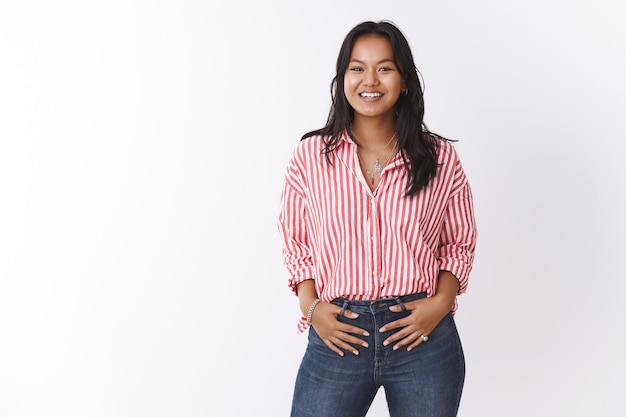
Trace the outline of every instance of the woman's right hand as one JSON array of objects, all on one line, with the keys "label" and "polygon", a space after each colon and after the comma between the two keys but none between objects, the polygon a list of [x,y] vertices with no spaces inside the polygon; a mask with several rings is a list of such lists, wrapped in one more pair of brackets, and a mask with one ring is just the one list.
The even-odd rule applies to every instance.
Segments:
[{"label": "woman's right hand", "polygon": [[[338,355],[343,356],[346,350],[358,356],[359,352],[353,345],[368,347],[368,343],[355,335],[369,336],[368,332],[358,327],[339,321],[338,318],[341,312],[341,307],[331,303],[319,302],[315,307],[311,319],[311,323],[317,333],[327,346]],[[343,316],[349,319],[356,319],[358,314],[347,309],[345,309]]]}]

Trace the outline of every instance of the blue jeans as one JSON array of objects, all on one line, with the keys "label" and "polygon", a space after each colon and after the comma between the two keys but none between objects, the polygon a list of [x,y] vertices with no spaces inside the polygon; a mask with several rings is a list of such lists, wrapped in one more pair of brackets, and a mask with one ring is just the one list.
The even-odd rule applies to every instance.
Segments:
[{"label": "blue jeans", "polygon": [[[380,386],[384,386],[390,417],[452,417],[457,415],[465,374],[465,365],[462,347],[452,315],[448,314],[431,333],[428,340],[409,352],[404,347],[394,351],[393,344],[382,346],[383,342],[393,331],[382,334],[378,331],[383,325],[407,315],[403,303],[426,297],[424,292],[396,298],[370,301],[351,301],[336,299],[333,303],[353,311],[359,314],[358,319],[348,319],[340,315],[338,319],[367,330],[370,335],[362,338],[368,342],[369,348],[358,346],[359,356],[348,352],[342,357],[331,351],[324,343],[312,327],[309,331],[308,345],[299,369],[295,386],[291,413],[291,417],[361,417],[365,416]],[[389,306],[399,304],[404,310],[396,313],[390,311]]]}]

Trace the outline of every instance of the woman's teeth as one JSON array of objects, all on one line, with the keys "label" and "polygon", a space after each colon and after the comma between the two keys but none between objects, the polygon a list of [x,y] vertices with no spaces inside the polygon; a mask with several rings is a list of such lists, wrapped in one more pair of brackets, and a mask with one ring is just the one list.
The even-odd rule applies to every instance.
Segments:
[{"label": "woman's teeth", "polygon": [[382,94],[380,93],[361,93],[360,95],[365,98],[377,98],[382,96]]}]

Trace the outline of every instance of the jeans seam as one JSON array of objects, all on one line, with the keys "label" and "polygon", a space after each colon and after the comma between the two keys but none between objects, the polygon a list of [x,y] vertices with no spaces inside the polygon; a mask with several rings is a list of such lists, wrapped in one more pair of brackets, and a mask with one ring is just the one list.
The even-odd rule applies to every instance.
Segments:
[{"label": "jeans seam", "polygon": [[373,373],[374,383],[379,386],[380,362],[378,359],[379,358],[380,344],[381,341],[380,336],[380,332],[376,331],[378,328],[377,318],[377,314],[372,314],[373,327],[374,331],[374,349]]}]

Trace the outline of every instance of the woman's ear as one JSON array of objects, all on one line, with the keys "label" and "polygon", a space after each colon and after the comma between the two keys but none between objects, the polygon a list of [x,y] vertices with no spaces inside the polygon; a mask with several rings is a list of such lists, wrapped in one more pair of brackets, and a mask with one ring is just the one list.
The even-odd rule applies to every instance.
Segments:
[{"label": "woman's ear", "polygon": [[404,80],[401,87],[401,94],[404,96],[408,95],[408,91],[407,84],[406,80]]},{"label": "woman's ear", "polygon": [[408,93],[407,83],[407,81],[405,78],[402,83],[401,90],[404,96],[405,95]]}]

